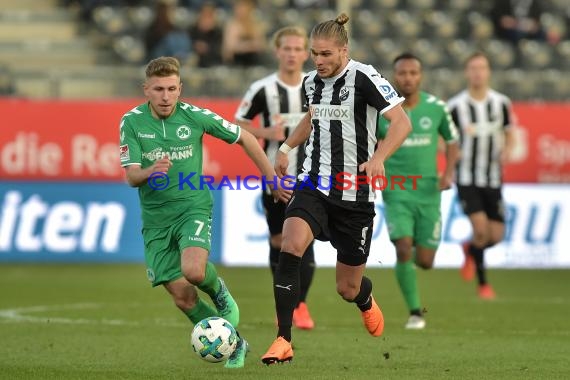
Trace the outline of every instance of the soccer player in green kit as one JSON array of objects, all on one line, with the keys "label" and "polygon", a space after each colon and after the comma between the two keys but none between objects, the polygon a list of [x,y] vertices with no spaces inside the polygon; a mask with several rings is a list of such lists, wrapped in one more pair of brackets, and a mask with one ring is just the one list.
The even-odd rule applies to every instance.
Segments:
[{"label": "soccer player in green kit", "polygon": [[[425,269],[432,267],[441,236],[441,191],[451,187],[456,163],[459,157],[458,133],[444,102],[431,94],[421,91],[422,67],[420,59],[413,54],[404,53],[394,59],[394,85],[405,99],[403,107],[412,123],[412,131],[402,145],[385,163],[386,176],[421,176],[416,182],[416,189],[407,180],[405,188],[387,186],[383,191],[384,209],[390,238],[396,248],[397,260],[395,270],[398,283],[410,312],[409,318],[405,326],[408,329],[423,329],[426,323],[422,313],[417,283],[415,265]],[[437,172],[437,156],[439,136],[446,142],[446,164],[445,171],[440,179]],[[389,127],[388,121],[379,117],[378,130],[378,140],[383,139]]]},{"label": "soccer player in green kit", "polygon": [[[202,141],[204,134],[209,134],[231,144],[239,143],[266,178],[275,178],[275,171],[257,141],[251,134],[210,111],[179,101],[182,87],[179,70],[179,62],[173,57],[160,57],[149,62],[146,68],[146,80],[144,84],[144,93],[148,101],[134,108],[123,116],[120,126],[120,152],[121,164],[125,169],[127,181],[132,187],[138,187],[143,221],[143,234],[147,275],[153,286],[163,285],[173,298],[175,304],[194,324],[207,317],[214,316],[223,317],[236,327],[239,323],[239,308],[212,263],[208,261],[210,247],[213,200],[207,186],[201,186],[200,181],[203,160]],[[240,337],[237,348],[224,365],[229,368],[243,367],[248,347],[246,340]],[[272,188],[273,197],[287,202],[291,192],[280,189],[275,183]],[[216,311],[198,296],[196,287],[210,296],[215,306]]]}]

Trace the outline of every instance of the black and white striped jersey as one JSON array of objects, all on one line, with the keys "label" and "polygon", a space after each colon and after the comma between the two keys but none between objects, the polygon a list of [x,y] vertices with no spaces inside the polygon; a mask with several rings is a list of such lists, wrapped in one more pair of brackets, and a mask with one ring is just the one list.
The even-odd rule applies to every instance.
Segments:
[{"label": "black and white striped jersey", "polygon": [[[257,115],[261,114],[262,122],[263,127],[269,127],[281,121],[284,121],[285,131],[285,137],[290,135],[301,119],[305,116],[307,109],[301,89],[301,83],[296,86],[291,86],[286,84],[281,81],[276,72],[255,82],[248,89],[235,115],[236,120],[245,120],[250,121],[254,119]],[[301,147],[292,150],[289,155],[289,163],[288,174],[296,176],[299,172],[299,167],[304,155],[304,149]],[[274,163],[277,152],[282,142],[269,140],[265,140],[264,149],[266,154],[271,162]]]},{"label": "black and white striped jersey", "polygon": [[479,187],[499,188],[502,183],[502,170],[500,158],[504,143],[504,131],[510,127],[513,121],[511,102],[508,97],[494,90],[489,90],[485,99],[481,100],[475,100],[470,96],[468,91],[464,90],[449,100],[448,104],[453,120],[458,128],[460,134],[461,148],[461,158],[458,163],[456,184],[464,186],[473,185]]},{"label": "black and white striped jersey", "polygon": [[[351,60],[342,72],[332,78],[320,78],[315,70],[310,72],[304,79],[303,88],[311,115],[312,131],[305,149],[306,155],[299,178],[302,180],[308,176],[321,192],[333,200],[374,202],[375,197],[374,191],[369,184],[355,185],[357,176],[365,176],[366,172],[359,172],[359,166],[370,159],[375,150],[377,141],[376,130],[378,116],[404,101],[392,85],[371,66]],[[339,181],[339,177],[351,181],[351,186],[343,181]]]}]

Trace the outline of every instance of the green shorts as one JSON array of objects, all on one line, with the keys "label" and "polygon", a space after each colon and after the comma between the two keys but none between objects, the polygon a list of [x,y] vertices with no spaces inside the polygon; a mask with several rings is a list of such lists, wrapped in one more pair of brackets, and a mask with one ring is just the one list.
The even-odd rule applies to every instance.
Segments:
[{"label": "green shorts", "polygon": [[142,232],[145,248],[145,257],[147,276],[153,287],[175,280],[182,277],[181,266],[181,252],[188,247],[201,247],[205,249],[209,252],[211,247],[211,228],[212,220],[211,213],[202,212],[190,214],[184,219],[171,226],[163,228],[143,228]]},{"label": "green shorts", "polygon": [[422,203],[399,200],[384,201],[384,212],[386,219],[390,240],[394,241],[406,237],[412,237],[416,245],[437,250],[441,239],[441,220],[440,197],[432,203]]}]

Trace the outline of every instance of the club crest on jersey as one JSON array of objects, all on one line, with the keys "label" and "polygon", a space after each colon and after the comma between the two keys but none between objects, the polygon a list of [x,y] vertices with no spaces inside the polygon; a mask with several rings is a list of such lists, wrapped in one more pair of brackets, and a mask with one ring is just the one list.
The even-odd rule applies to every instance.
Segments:
[{"label": "club crest on jersey", "polygon": [[432,120],[428,117],[425,116],[420,118],[419,123],[420,127],[425,130],[431,128],[432,124]]},{"label": "club crest on jersey", "polygon": [[189,138],[191,134],[190,128],[188,126],[184,125],[177,127],[176,133],[177,137],[182,140],[185,140]]},{"label": "club crest on jersey", "polygon": [[340,91],[340,95],[339,97],[341,101],[346,101],[348,98],[350,94],[349,90],[347,88],[343,87]]}]

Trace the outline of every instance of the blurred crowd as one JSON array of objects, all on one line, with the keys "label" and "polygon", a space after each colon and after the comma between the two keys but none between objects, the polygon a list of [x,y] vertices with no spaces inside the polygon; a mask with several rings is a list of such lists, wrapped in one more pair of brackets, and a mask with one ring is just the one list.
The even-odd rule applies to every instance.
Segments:
[{"label": "blurred crowd", "polygon": [[[62,0],[64,5],[77,8],[81,19],[88,23],[96,19],[93,14],[96,9],[102,7],[124,8],[145,6],[152,10],[152,19],[138,34],[136,38],[142,42],[144,51],[131,60],[140,62],[164,55],[175,56],[183,62],[191,61],[192,66],[209,67],[222,65],[233,66],[254,66],[268,64],[267,40],[272,30],[273,25],[266,25],[267,18],[262,16],[261,5],[254,0]],[[487,16],[492,21],[495,38],[517,44],[523,40],[543,41],[552,45],[557,44],[562,38],[559,26],[545,26],[542,22],[543,8],[541,0],[494,0]],[[297,10],[335,9],[336,0],[281,0],[280,4]],[[359,9],[373,8],[377,3],[364,0],[359,2]],[[181,17],[191,18],[192,22],[177,22]],[[413,6],[413,0],[405,0],[405,5]],[[180,8],[188,10],[186,15],[180,15]]]}]

